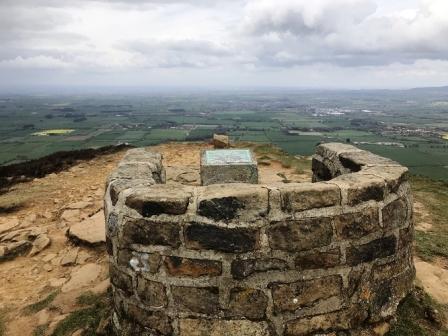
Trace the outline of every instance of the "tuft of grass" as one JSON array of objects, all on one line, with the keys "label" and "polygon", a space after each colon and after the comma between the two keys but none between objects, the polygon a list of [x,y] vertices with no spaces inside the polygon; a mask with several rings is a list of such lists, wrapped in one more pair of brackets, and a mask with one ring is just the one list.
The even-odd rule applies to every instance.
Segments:
[{"label": "tuft of grass", "polygon": [[45,336],[48,328],[48,324],[44,324],[46,325],[40,325],[35,328],[33,332],[33,336]]},{"label": "tuft of grass", "polygon": [[448,332],[443,326],[445,324],[443,310],[444,312],[444,307],[438,304],[427,294],[421,289],[417,289],[406,297],[399,305],[397,313],[397,320],[386,336],[403,336],[407,335],[418,336],[446,336]]},{"label": "tuft of grass", "polygon": [[[416,249],[419,256],[425,260],[430,261],[436,256],[448,258],[448,206],[448,182],[435,181],[425,177],[417,176],[411,177],[411,183],[415,199],[422,203],[431,216],[432,228],[429,232],[416,231]],[[422,219],[416,214],[415,223]]]},{"label": "tuft of grass", "polygon": [[5,309],[1,309],[0,312],[0,336],[5,336],[6,334],[6,317],[7,311]]},{"label": "tuft of grass", "polygon": [[53,332],[52,336],[66,336],[71,335],[75,330],[84,329],[83,336],[92,336],[96,335],[96,330],[102,319],[110,315],[111,304],[109,294],[101,294],[99,295],[88,292],[78,297],[77,302],[82,305],[87,305],[87,307],[73,312],[58,324]]},{"label": "tuft of grass", "polygon": [[59,291],[55,291],[51,293],[48,296],[41,300],[35,303],[29,305],[24,308],[23,311],[24,315],[31,315],[36,313],[46,308],[53,302],[57,295],[58,295]]},{"label": "tuft of grass", "polygon": [[81,294],[77,299],[77,303],[80,305],[88,305],[88,306],[92,305],[99,304],[104,300],[105,296],[105,294],[96,294],[90,291]]}]

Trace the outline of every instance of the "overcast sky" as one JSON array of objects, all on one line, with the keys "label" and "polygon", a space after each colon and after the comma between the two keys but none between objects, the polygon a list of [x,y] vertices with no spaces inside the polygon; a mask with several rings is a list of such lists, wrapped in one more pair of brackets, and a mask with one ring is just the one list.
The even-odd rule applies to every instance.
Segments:
[{"label": "overcast sky", "polygon": [[0,89],[8,89],[41,86],[107,86],[244,87],[353,88],[397,88],[448,85],[448,0],[148,0],[0,0]]}]

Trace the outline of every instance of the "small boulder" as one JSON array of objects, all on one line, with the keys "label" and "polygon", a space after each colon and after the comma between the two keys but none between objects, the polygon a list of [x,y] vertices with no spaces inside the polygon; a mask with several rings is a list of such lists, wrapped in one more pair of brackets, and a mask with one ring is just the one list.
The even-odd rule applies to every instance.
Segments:
[{"label": "small boulder", "polygon": [[70,266],[75,265],[78,253],[79,248],[72,248],[64,255],[63,256],[60,262],[60,265],[63,266]]},{"label": "small boulder", "polygon": [[225,135],[214,134],[213,137],[212,143],[213,143],[214,148],[219,149],[229,148],[230,146],[229,136]]},{"label": "small boulder", "polygon": [[45,234],[41,234],[37,236],[37,237],[33,242],[32,244],[32,248],[30,253],[29,256],[33,256],[39,253],[43,250],[50,245],[51,241],[49,237]]},{"label": "small boulder", "polygon": [[85,244],[91,246],[101,245],[101,244],[105,243],[106,234],[105,233],[105,221],[103,212],[99,212],[92,216],[88,218],[80,223],[72,225],[67,231],[67,236],[76,243]]}]

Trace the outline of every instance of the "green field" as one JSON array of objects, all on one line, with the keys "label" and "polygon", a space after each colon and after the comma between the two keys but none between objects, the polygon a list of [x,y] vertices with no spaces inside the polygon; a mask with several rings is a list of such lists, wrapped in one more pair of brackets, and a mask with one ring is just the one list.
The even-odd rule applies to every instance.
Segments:
[{"label": "green field", "polygon": [[0,96],[0,164],[9,164],[37,158],[57,151],[96,147],[125,143],[137,146],[146,146],[168,141],[201,141],[209,139],[216,132],[229,134],[234,141],[276,144],[291,155],[312,155],[317,144],[321,142],[347,142],[395,160],[409,167],[413,173],[448,181],[448,105],[436,103],[448,101],[448,94],[410,93],[406,91],[388,92],[359,91],[355,92],[248,92],[223,92],[187,94],[109,95],[48,96]]}]

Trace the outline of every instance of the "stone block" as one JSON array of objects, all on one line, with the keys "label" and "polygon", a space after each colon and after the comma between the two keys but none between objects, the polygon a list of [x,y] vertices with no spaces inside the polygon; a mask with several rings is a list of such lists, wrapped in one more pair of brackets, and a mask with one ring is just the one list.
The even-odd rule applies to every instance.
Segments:
[{"label": "stone block", "polygon": [[406,200],[402,198],[400,198],[386,205],[382,210],[383,226],[385,230],[390,230],[395,228],[402,227],[406,225],[407,216],[408,212],[408,208]]},{"label": "stone block", "polygon": [[181,319],[179,325],[180,336],[224,336],[222,335],[231,336],[272,336],[269,330],[269,328],[266,322],[256,322],[245,320],[231,320],[211,319],[213,320],[205,319]]},{"label": "stone block", "polygon": [[222,149],[229,148],[230,146],[230,141],[228,136],[226,135],[214,134],[213,137],[212,142],[215,149]]},{"label": "stone block", "polygon": [[341,254],[339,249],[331,249],[331,250],[324,252],[317,251],[313,251],[309,253],[303,254],[298,255],[295,259],[295,265],[296,269],[303,270],[315,269],[326,268],[331,268],[340,265]]},{"label": "stone block", "polygon": [[171,320],[167,314],[163,311],[151,311],[142,309],[135,305],[129,304],[127,308],[127,315],[131,317],[135,322],[144,327],[154,331],[162,335],[172,336],[173,330],[171,323]]},{"label": "stone block", "polygon": [[331,180],[331,182],[337,184],[341,189],[342,194],[347,196],[346,203],[351,206],[364,202],[373,200],[376,201],[381,201],[384,199],[385,191],[385,182],[382,178],[372,175],[368,175],[361,172],[357,173],[353,173],[339,176]]},{"label": "stone block", "polygon": [[124,224],[121,244],[124,245],[136,244],[147,245],[159,245],[177,247],[181,244],[180,235],[180,228],[179,223],[173,222],[157,222],[145,219],[128,219]]},{"label": "stone block", "polygon": [[176,185],[154,185],[149,188],[135,188],[131,194],[127,196],[125,203],[127,206],[139,212],[144,217],[149,217],[162,214],[179,215],[184,214],[187,210],[190,199],[192,195],[191,191],[188,187]]},{"label": "stone block", "polygon": [[334,217],[334,222],[336,233],[338,238],[343,240],[346,239],[357,239],[369,234],[380,230],[379,221],[379,210],[376,206],[374,207],[370,207],[358,212],[342,214]]},{"label": "stone block", "polygon": [[257,163],[255,157],[249,149],[242,149],[226,150],[206,150],[202,152],[201,159],[201,181],[202,185],[206,185],[239,182],[257,184],[258,182],[258,172]]},{"label": "stone block", "polygon": [[333,219],[325,217],[320,218],[309,218],[298,220],[288,220],[276,223],[268,227],[267,231],[269,240],[269,244],[272,249],[291,251],[302,251],[314,248],[327,246],[331,243],[333,235],[333,231],[331,223]]},{"label": "stone block", "polygon": [[120,270],[115,266],[111,264],[109,268],[109,271],[111,282],[114,286],[122,290],[128,294],[128,295],[132,295],[133,291],[133,287],[132,280],[131,276],[125,273]]},{"label": "stone block", "polygon": [[268,298],[264,292],[256,289],[244,288],[233,288],[230,292],[230,300],[228,310],[228,314],[232,317],[246,318],[252,320],[259,320],[264,319],[268,303]]},{"label": "stone block", "polygon": [[395,236],[388,236],[377,239],[365,244],[357,246],[352,246],[347,249],[347,264],[354,266],[361,263],[370,262],[376,259],[380,258],[384,258],[390,256],[394,254],[396,250],[397,240]]},{"label": "stone block", "polygon": [[145,187],[149,187],[157,182],[152,179],[119,179],[112,181],[109,185],[109,194],[112,204],[112,205],[116,205],[119,198],[120,193],[124,191],[131,188],[136,188],[144,186]]},{"label": "stone block", "polygon": [[187,247],[193,249],[199,249],[213,250],[230,253],[241,253],[255,250],[258,246],[259,234],[258,230],[246,228],[227,228],[210,225],[192,224],[185,229],[185,242]]},{"label": "stone block", "polygon": [[294,183],[290,184],[279,185],[279,189],[281,193],[281,206],[283,211],[293,213],[315,208],[320,208],[332,206],[340,204],[341,200],[340,190],[337,185],[322,183]]},{"label": "stone block", "polygon": [[321,300],[328,299],[332,297],[337,296],[342,292],[342,277],[334,275],[310,280],[305,280],[289,283],[273,283],[268,286],[272,289],[272,294],[275,312],[279,313],[284,312],[292,312],[307,307],[311,307]]},{"label": "stone block", "polygon": [[140,299],[144,304],[149,306],[152,308],[161,308],[167,306],[167,299],[165,287],[162,283],[157,282],[148,280],[143,278],[140,275],[137,279],[136,291]]},{"label": "stone block", "polygon": [[161,256],[157,253],[142,253],[133,251],[126,249],[121,249],[118,254],[118,265],[123,267],[127,267],[131,269],[136,272],[147,273],[154,274],[158,272],[161,262]]},{"label": "stone block", "polygon": [[401,166],[374,166],[372,167],[367,167],[363,169],[363,173],[368,174],[374,175],[383,178],[385,181],[389,192],[396,192],[401,184],[409,179],[409,172],[408,168]]},{"label": "stone block", "polygon": [[219,291],[218,287],[191,287],[171,286],[171,292],[173,297],[174,303],[178,309],[185,311],[191,311],[191,312],[207,314],[211,315],[216,314],[219,310]]},{"label": "stone block", "polygon": [[334,176],[331,170],[325,163],[325,161],[323,157],[319,155],[313,155],[312,160],[312,166],[313,178],[313,182],[326,181],[327,181],[331,180]]},{"label": "stone block", "polygon": [[234,279],[243,279],[253,274],[258,273],[272,271],[278,271],[287,270],[288,266],[287,262],[283,260],[274,258],[261,258],[257,259],[248,259],[234,260],[231,265],[231,272]]},{"label": "stone block", "polygon": [[231,185],[215,185],[204,188],[198,197],[197,213],[202,216],[218,221],[228,222],[234,220],[252,222],[266,216],[268,211],[269,201],[268,190],[260,186],[239,184]]},{"label": "stone block", "polygon": [[361,170],[365,166],[401,166],[397,162],[380,156],[367,151],[354,151],[356,152],[350,151],[352,152],[343,152],[339,154],[339,159],[341,163],[344,167],[349,168],[352,172],[356,172]]},{"label": "stone block", "polygon": [[203,276],[216,276],[221,275],[222,271],[222,265],[220,261],[205,260],[197,259],[185,258],[173,256],[167,256],[164,261],[165,267],[168,274],[172,276],[185,277],[197,278]]},{"label": "stone block", "polygon": [[319,335],[324,335],[323,332],[338,331],[342,331],[351,329],[353,325],[360,325],[368,316],[366,311],[354,309],[346,309],[340,311],[304,318],[288,321],[286,324],[285,336],[296,336]]}]

